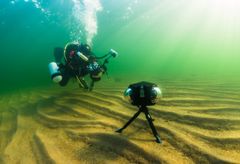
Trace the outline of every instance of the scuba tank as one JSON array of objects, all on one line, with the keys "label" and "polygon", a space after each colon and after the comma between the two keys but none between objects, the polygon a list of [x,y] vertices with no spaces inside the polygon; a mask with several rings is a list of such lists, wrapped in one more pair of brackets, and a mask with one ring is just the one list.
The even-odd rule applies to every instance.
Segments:
[{"label": "scuba tank", "polygon": [[58,65],[54,62],[50,62],[48,66],[51,77],[51,80],[52,78],[53,82],[58,83],[62,80],[62,76],[59,70],[59,69]]},{"label": "scuba tank", "polygon": [[88,62],[88,57],[87,57],[80,52],[77,52],[77,54],[80,58],[86,62]]}]

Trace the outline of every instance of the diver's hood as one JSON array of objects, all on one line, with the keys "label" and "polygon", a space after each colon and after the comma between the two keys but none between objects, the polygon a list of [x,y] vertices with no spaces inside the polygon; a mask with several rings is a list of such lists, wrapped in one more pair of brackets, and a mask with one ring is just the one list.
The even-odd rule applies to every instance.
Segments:
[{"label": "diver's hood", "polygon": [[79,49],[77,49],[85,55],[90,56],[92,54],[91,49],[91,47],[87,44],[80,44],[79,47]]}]

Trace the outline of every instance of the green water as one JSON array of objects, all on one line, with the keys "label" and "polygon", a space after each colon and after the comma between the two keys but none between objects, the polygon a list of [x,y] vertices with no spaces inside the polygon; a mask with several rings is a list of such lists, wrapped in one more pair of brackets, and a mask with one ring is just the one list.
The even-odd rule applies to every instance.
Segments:
[{"label": "green water", "polygon": [[[119,1],[113,0],[91,0],[85,1],[81,0],[61,0],[53,2],[49,0],[0,0],[0,45],[1,51],[0,55],[1,59],[0,70],[0,93],[7,92],[19,89],[31,87],[48,86],[52,84],[49,75],[47,66],[49,62],[53,61],[53,48],[57,46],[63,47],[67,42],[79,39],[83,42],[90,42],[95,53],[100,55],[105,53],[111,48],[117,50],[120,54],[118,58],[111,60],[108,66],[109,76],[122,78],[127,77],[135,77],[135,79],[166,78],[174,79],[178,78],[215,79],[222,79],[227,80],[238,79],[240,68],[240,14],[239,10],[240,4],[237,0],[225,0],[221,1],[213,0],[194,1],[190,0],[123,0]],[[90,19],[90,27],[86,25]]]}]

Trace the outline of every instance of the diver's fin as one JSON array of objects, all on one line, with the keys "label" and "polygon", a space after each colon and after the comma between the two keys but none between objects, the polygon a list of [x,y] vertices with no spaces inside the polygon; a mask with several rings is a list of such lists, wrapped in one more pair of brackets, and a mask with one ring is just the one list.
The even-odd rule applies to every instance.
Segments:
[{"label": "diver's fin", "polygon": [[59,47],[55,47],[57,48],[54,48],[54,55],[56,63],[61,63],[62,57],[63,59],[64,52],[64,48]]}]

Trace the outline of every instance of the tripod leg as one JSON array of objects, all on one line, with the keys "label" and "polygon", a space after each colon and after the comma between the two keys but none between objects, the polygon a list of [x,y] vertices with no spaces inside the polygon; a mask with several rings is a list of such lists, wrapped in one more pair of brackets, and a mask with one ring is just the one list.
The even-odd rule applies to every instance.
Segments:
[{"label": "tripod leg", "polygon": [[134,114],[134,115],[123,127],[116,130],[116,132],[120,133],[130,124],[132,123],[130,122],[133,122],[135,118],[139,117],[138,116],[141,112],[141,110],[138,111],[138,112]]},{"label": "tripod leg", "polygon": [[159,135],[152,121],[153,121],[153,120],[150,114],[147,109],[145,110],[144,111],[145,115],[148,122],[151,128],[152,132],[156,139],[157,144],[158,143],[161,143],[161,140]]}]

